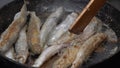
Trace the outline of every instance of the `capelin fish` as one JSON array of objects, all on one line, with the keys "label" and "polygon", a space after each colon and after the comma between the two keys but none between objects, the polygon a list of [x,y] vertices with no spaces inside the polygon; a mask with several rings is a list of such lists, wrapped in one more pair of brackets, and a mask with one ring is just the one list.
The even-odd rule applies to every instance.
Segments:
[{"label": "capelin fish", "polygon": [[27,26],[25,26],[20,32],[19,36],[15,45],[15,51],[16,53],[15,60],[19,62],[20,63],[24,64],[25,63],[27,59],[29,54],[28,47],[26,34],[26,30]]},{"label": "capelin fish", "polygon": [[59,59],[56,60],[58,61],[55,61],[52,68],[67,68],[71,65],[74,60],[76,56],[78,51],[79,51],[80,45],[78,44],[79,45],[75,45],[67,48],[64,52],[62,56],[61,55]]},{"label": "capelin fish", "polygon": [[80,67],[87,58],[88,60],[88,58],[93,52],[102,42],[103,41],[106,39],[106,35],[103,33],[98,33],[94,35],[84,42],[83,45],[81,45],[80,49],[79,47],[79,52],[78,52],[76,57],[73,63],[72,64],[71,68],[78,68],[79,65]]},{"label": "capelin fish", "polygon": [[[98,22],[97,23],[95,16],[86,27],[83,31],[84,32],[82,32],[78,35],[74,35],[73,33],[73,40],[74,42],[77,42],[75,41],[74,40],[80,40],[78,42],[81,42],[81,44],[85,42],[83,41],[85,41],[96,33],[98,32],[99,28],[97,28],[102,26],[102,24]],[[71,34],[72,36],[72,33]],[[72,40],[72,39],[71,38],[71,40]]]},{"label": "capelin fish", "polygon": [[4,55],[8,58],[14,60],[15,60],[15,52],[13,47],[11,47]]},{"label": "capelin fish", "polygon": [[72,46],[67,48],[60,57],[53,65],[53,68],[66,68],[70,66],[75,59],[80,47],[81,47],[82,44],[89,38],[96,33],[98,29],[96,29],[96,26],[100,24],[99,23],[94,21],[94,17],[88,26],[87,24],[87,26],[80,35],[73,35],[73,38],[69,41],[63,43],[71,43]]},{"label": "capelin fish", "polygon": [[[73,45],[65,49],[58,59],[55,61],[52,68],[67,68],[71,65],[75,58],[78,52],[80,47],[83,42],[83,40],[82,42],[80,36],[76,36],[78,37],[76,38],[72,38],[70,41],[64,42],[66,43],[70,43],[70,45]],[[75,37],[75,36],[74,35],[74,37]],[[78,38],[79,37],[79,40]]]},{"label": "capelin fish", "polygon": [[[63,35],[57,42],[58,43],[67,42],[67,39],[70,39],[68,41],[75,39],[78,39],[82,44],[83,42],[83,41],[87,40],[89,38],[93,35],[98,32],[99,29],[96,27],[101,26],[101,23],[100,23],[94,20],[96,20],[95,16],[86,27],[83,31],[83,32],[80,33],[80,35],[78,35],[68,32],[68,31],[64,34]],[[55,41],[54,43],[56,43]],[[74,40],[74,42],[75,42],[75,41]]]},{"label": "capelin fish", "polygon": [[56,9],[56,11],[51,14],[47,19],[43,25],[41,29],[40,39],[41,43],[41,46],[44,46],[47,41],[48,38],[50,33],[51,33],[51,32],[56,26],[58,22],[61,18],[64,12],[64,11],[63,7],[58,7],[60,8]]},{"label": "capelin fish", "polygon": [[0,40],[0,52],[3,53],[7,51],[8,49],[9,51],[9,49],[13,44],[13,42],[14,44],[18,36],[21,29],[22,29],[26,22],[27,16],[27,9],[26,4],[24,4],[21,9],[20,13],[20,17],[15,19],[14,21],[13,19],[13,21],[9,26],[2,34]]},{"label": "capelin fish", "polygon": [[70,46],[70,44],[60,44],[62,45],[57,45],[51,46],[45,49],[38,58],[39,59],[36,59],[35,63],[31,66],[35,67],[41,67],[43,63],[49,59],[56,54],[62,49],[65,47]]},{"label": "capelin fish", "polygon": [[30,50],[33,54],[40,54],[42,50],[42,46],[40,44],[40,28],[42,24],[40,19],[38,19],[40,18],[36,16],[35,12],[30,12],[31,17],[30,20],[28,27],[27,35],[27,39]]},{"label": "capelin fish", "polygon": [[[77,40],[77,38],[80,42],[81,40],[81,43],[89,38],[96,33],[97,33],[98,29],[97,27],[101,25],[101,24],[95,21],[95,18],[93,18],[83,31],[83,32],[80,33],[80,35],[78,35],[71,33],[68,31],[65,32],[60,38],[61,39],[59,39],[55,42],[52,43],[54,44],[57,43],[55,44],[65,43],[69,42],[73,40]],[[59,32],[58,31],[58,33],[59,33]]]},{"label": "capelin fish", "polygon": [[71,33],[69,31],[65,32],[62,36],[63,37],[61,37],[56,41],[52,43],[47,43],[44,48],[44,49],[48,47],[54,45],[58,45],[62,44],[66,43],[64,44],[68,43],[73,39],[75,39],[73,38],[77,35],[72,33]]},{"label": "capelin fish", "polygon": [[[80,38],[79,39],[77,38],[78,39],[74,38],[75,36],[73,38],[68,41],[64,42],[65,43],[70,43],[70,45],[73,45],[69,47],[64,50],[63,51],[63,52],[60,56],[54,63],[52,68],[66,68],[70,66],[74,60],[76,56],[78,51],[79,51],[80,46],[82,43],[82,42]],[[80,37],[79,35],[78,37]]]},{"label": "capelin fish", "polygon": [[67,16],[65,20],[56,27],[50,35],[48,42],[48,43],[52,43],[56,41],[66,32],[67,32],[72,23],[75,21],[78,16],[78,14],[74,12],[73,12]]},{"label": "capelin fish", "polygon": [[57,41],[52,43],[53,44],[58,44],[67,43],[72,42],[70,41],[74,39],[75,36],[76,38],[76,34],[71,33],[68,31],[66,32],[61,36],[63,37],[60,37]]},{"label": "capelin fish", "polygon": [[57,54],[53,56],[44,63],[40,68],[52,68],[53,63],[59,58],[59,54],[58,56]]}]

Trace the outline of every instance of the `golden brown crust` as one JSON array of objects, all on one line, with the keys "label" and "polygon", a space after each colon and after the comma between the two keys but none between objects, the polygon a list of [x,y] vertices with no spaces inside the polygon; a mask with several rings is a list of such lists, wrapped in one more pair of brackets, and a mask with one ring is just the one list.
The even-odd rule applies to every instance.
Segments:
[{"label": "golden brown crust", "polygon": [[18,17],[14,19],[14,20],[9,26],[2,34],[0,40],[0,52],[3,53],[7,51],[7,50],[12,46],[13,42],[14,44],[18,36],[21,29],[21,27],[22,29],[25,23],[26,23],[27,15],[27,11],[26,4],[24,4],[21,9],[20,14]]},{"label": "golden brown crust", "polygon": [[8,40],[8,38],[9,40],[12,35],[13,37],[13,34],[16,30],[17,29],[13,26],[16,26],[18,22],[16,21],[12,24],[11,25],[8,29],[6,34],[2,35],[2,41],[0,43],[0,47],[4,46],[7,42]]},{"label": "golden brown crust", "polygon": [[30,48],[31,51],[35,54],[40,54],[42,50],[42,47],[40,45],[40,39],[39,34],[40,36],[40,30],[41,22],[37,16],[36,17],[34,12],[31,12],[31,17],[28,28],[27,36],[28,44]]},{"label": "golden brown crust", "polygon": [[53,68],[66,68],[70,66],[74,60],[80,47],[81,46],[74,45],[76,46],[72,46],[66,49],[63,55],[54,63]]},{"label": "golden brown crust", "polygon": [[[24,20],[21,18],[18,19],[13,21],[11,25],[7,28],[5,32],[3,32],[2,36],[1,34],[0,45],[0,51],[4,51],[3,52],[7,50],[8,50],[8,49],[15,41],[16,40],[19,33],[19,32],[25,23],[25,18]],[[11,41],[12,41],[12,42],[11,43]],[[10,45],[10,46],[9,47],[9,45]]]},{"label": "golden brown crust", "polygon": [[82,65],[85,60],[88,59],[88,58],[91,54],[100,44],[101,42],[102,44],[102,40],[103,42],[106,38],[106,35],[103,33],[98,33],[94,35],[86,41],[84,43],[80,48],[78,53],[77,54],[76,58],[73,63],[71,68],[77,68],[77,67]]}]

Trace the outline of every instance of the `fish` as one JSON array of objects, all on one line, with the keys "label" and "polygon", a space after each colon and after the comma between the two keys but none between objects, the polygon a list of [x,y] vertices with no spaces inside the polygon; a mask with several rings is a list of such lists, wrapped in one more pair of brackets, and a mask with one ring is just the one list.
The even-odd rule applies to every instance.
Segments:
[{"label": "fish", "polygon": [[15,44],[15,51],[16,53],[15,60],[19,62],[20,63],[24,64],[26,61],[29,55],[28,47],[26,34],[26,30],[27,26],[25,26],[20,32],[19,36]]},{"label": "fish", "polygon": [[59,44],[61,45],[57,45],[51,46],[45,49],[35,61],[33,65],[31,66],[34,67],[41,67],[43,63],[49,59],[56,54],[62,49],[68,46],[71,46],[68,44]]},{"label": "fish", "polygon": [[1,34],[0,41],[0,53],[4,53],[8,50],[10,49],[8,48],[11,48],[13,44],[13,42],[14,44],[17,39],[20,31],[22,29],[26,22],[27,18],[27,9],[26,4],[24,4],[21,9],[19,18],[17,18],[14,20],[12,22],[5,31]]},{"label": "fish", "polygon": [[72,45],[72,46],[67,48],[61,56],[53,63],[53,67],[51,68],[67,68],[71,65],[74,60],[76,55],[77,55],[77,51],[78,52],[80,47],[78,43],[76,45]]},{"label": "fish", "polygon": [[27,39],[30,50],[32,53],[33,54],[40,54],[43,49],[43,47],[39,44],[41,43],[40,40],[40,35],[41,31],[40,33],[40,28],[42,24],[40,18],[36,16],[35,12],[30,12],[31,17],[30,20],[29,25],[28,23],[27,35]]},{"label": "fish", "polygon": [[59,55],[57,54],[55,55],[45,62],[40,68],[52,68],[53,63],[59,58]]},{"label": "fish", "polygon": [[44,47],[45,50],[48,46],[49,47],[53,45],[57,45],[69,43],[76,35],[76,34],[71,33],[68,31],[66,32],[56,41],[52,43],[47,43]]},{"label": "fish", "polygon": [[53,65],[53,68],[66,68],[70,66],[75,59],[77,54],[79,50],[79,49],[84,42],[96,33],[98,29],[95,27],[100,24],[99,23],[94,21],[95,19],[94,17],[91,21],[86,27],[83,31],[83,32],[79,34],[81,35],[73,35],[73,38],[68,41],[64,42],[65,43],[69,43],[73,46],[66,48],[67,49],[62,52],[64,53],[60,55],[60,58],[55,61]]},{"label": "fish", "polygon": [[7,58],[11,59],[15,61],[15,52],[13,47],[12,47],[4,54]]},{"label": "fish", "polygon": [[48,41],[48,43],[52,43],[56,41],[66,32],[67,32],[72,23],[75,21],[78,16],[78,14],[74,12],[73,12],[67,16],[65,20],[56,27],[50,35],[50,37]]},{"label": "fish", "polygon": [[58,7],[60,8],[56,9],[56,11],[51,14],[50,15],[45,22],[42,27],[41,30],[40,38],[41,42],[41,46],[44,46],[46,43],[49,36],[49,35],[56,26],[57,25],[59,20],[61,19],[64,13],[64,11],[63,7]]},{"label": "fish", "polygon": [[88,59],[88,58],[94,51],[106,38],[106,34],[102,33],[97,33],[91,37],[83,43],[84,44],[80,46],[82,47],[80,47],[76,57],[72,64],[71,68],[77,68],[82,65],[85,60]]}]

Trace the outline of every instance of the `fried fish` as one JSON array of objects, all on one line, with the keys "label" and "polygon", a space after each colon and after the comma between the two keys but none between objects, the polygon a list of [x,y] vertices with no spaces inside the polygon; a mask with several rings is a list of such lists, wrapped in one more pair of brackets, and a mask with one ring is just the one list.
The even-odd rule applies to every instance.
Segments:
[{"label": "fried fish", "polygon": [[30,20],[27,31],[27,39],[30,50],[33,54],[40,54],[42,50],[42,46],[39,44],[41,43],[40,40],[40,28],[42,24],[40,18],[36,16],[35,12],[30,12],[31,17]]},{"label": "fried fish", "polygon": [[14,19],[13,21],[9,26],[2,34],[0,40],[0,52],[3,53],[7,51],[8,49],[9,51],[10,46],[11,48],[14,42],[15,44],[15,42],[18,37],[20,31],[23,27],[25,25],[27,18],[27,8],[25,3],[21,9],[19,18]]},{"label": "fried fish", "polygon": [[19,62],[19,63],[23,63],[24,64],[25,63],[27,59],[29,54],[28,47],[26,34],[26,30],[27,26],[25,26],[20,32],[19,36],[15,45],[15,51],[16,53],[15,60]]},{"label": "fried fish", "polygon": [[47,19],[43,25],[41,29],[40,39],[41,41],[41,46],[44,46],[47,41],[47,39],[49,36],[49,35],[51,32],[56,26],[58,22],[62,16],[64,12],[64,11],[63,7],[58,7],[60,8],[56,9],[56,11],[51,14]]}]

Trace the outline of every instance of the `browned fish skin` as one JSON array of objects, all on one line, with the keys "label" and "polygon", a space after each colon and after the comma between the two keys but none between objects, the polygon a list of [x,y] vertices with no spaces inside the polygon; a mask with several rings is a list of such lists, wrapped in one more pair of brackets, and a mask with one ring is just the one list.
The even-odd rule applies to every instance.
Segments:
[{"label": "browned fish skin", "polygon": [[5,52],[11,47],[13,43],[15,43],[16,40],[18,36],[21,29],[21,27],[22,29],[25,23],[26,23],[27,15],[27,11],[26,4],[24,4],[20,12],[21,12],[20,17],[13,21],[10,25],[2,34],[0,40],[0,51],[1,53]]},{"label": "browned fish skin", "polygon": [[24,64],[25,63],[27,59],[29,54],[27,41],[26,34],[26,25],[20,32],[19,37],[15,45],[15,51],[16,53],[15,60],[19,62]]},{"label": "browned fish skin", "polygon": [[31,16],[30,21],[28,27],[27,38],[28,44],[30,49],[33,54],[40,54],[42,50],[42,47],[40,45],[40,35],[39,37],[40,33],[40,28],[42,24],[41,23],[40,19],[36,16],[35,12],[30,12]]},{"label": "browned fish skin", "polygon": [[103,33],[98,33],[96,34],[90,38],[86,41],[84,43],[80,48],[78,53],[77,54],[76,58],[72,64],[71,68],[78,68],[79,65],[80,67],[83,63],[91,54],[101,43],[103,41],[106,39],[106,35]]},{"label": "browned fish skin", "polygon": [[[74,45],[68,48],[64,51],[62,56],[60,56],[60,58],[54,63],[53,68],[58,68],[56,67],[61,68],[66,68],[71,65],[73,61],[74,61],[76,56],[78,52],[80,47],[84,42],[85,41],[97,32],[96,26],[98,25],[98,22],[96,22],[95,23],[94,18],[89,25],[84,29],[83,33],[82,33],[79,35],[73,35],[74,38],[70,39],[64,43],[70,43]],[[59,39],[57,43],[59,43],[61,42],[61,39],[60,42],[59,41]],[[64,36],[62,40],[66,41],[64,39]],[[65,37],[68,38],[66,37],[70,35],[68,35],[66,36]],[[65,57],[67,58],[64,58]]]},{"label": "browned fish skin", "polygon": [[[82,42],[80,36],[78,36],[80,35],[76,36],[80,38],[74,38],[67,40],[69,41],[63,42],[65,43],[69,43],[73,46],[68,47],[63,53],[62,55],[59,55],[61,56],[57,59],[58,60],[54,62],[53,67],[54,68],[66,68],[70,66],[74,60],[76,56],[78,51],[79,51],[80,45],[81,45],[83,41]],[[73,35],[73,37],[77,37],[74,35]]]},{"label": "browned fish skin", "polygon": [[45,61],[46,61],[57,53],[62,49],[65,47],[67,47],[71,45],[69,44],[62,44],[60,45],[54,45],[47,48],[42,52],[38,58],[37,60],[36,58],[36,60],[32,66],[35,67],[41,67]]},{"label": "browned fish skin", "polygon": [[77,53],[79,50],[80,46],[78,45],[79,46],[76,45],[74,46],[70,46],[72,47],[67,48],[67,50],[65,50],[64,54],[56,61],[55,62],[53,65],[53,68],[66,68],[70,66],[74,60],[76,55],[77,55]]}]

